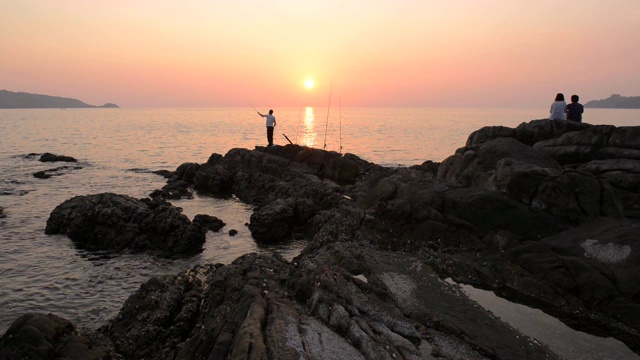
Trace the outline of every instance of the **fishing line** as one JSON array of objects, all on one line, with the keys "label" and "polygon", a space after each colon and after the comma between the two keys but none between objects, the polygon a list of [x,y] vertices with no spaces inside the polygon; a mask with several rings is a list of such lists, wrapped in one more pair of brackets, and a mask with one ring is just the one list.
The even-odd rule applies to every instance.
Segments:
[{"label": "fishing line", "polygon": [[331,101],[332,85],[332,81],[331,81],[329,97],[328,106],[326,123],[325,130],[324,145],[323,149],[326,150],[326,142],[328,126],[329,116],[330,105]]},{"label": "fishing line", "polygon": [[341,136],[341,97],[339,97],[339,153],[342,154]]},{"label": "fishing line", "polygon": [[297,145],[298,143],[298,136],[300,125],[300,120],[302,116],[302,107],[300,107],[299,112],[298,120],[297,125],[296,137],[295,140]]}]

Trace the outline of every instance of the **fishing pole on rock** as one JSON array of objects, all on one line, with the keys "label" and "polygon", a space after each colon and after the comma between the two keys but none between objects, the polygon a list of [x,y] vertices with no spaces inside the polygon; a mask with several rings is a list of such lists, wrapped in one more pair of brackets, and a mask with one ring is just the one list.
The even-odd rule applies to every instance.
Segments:
[{"label": "fishing pole on rock", "polygon": [[341,142],[341,97],[339,97],[339,153],[342,154],[342,150],[343,148]]},{"label": "fishing pole on rock", "polygon": [[331,81],[329,97],[327,113],[327,116],[325,130],[324,145],[323,149],[326,150],[326,142],[328,126],[329,116],[330,105],[331,101],[332,85],[332,81]]}]

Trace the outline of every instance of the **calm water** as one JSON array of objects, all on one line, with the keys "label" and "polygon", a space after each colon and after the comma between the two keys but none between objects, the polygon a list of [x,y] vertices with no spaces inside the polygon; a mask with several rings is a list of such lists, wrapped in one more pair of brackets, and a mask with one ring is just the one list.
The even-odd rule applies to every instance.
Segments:
[{"label": "calm water", "polygon": [[[293,243],[274,248],[257,248],[244,224],[249,221],[250,207],[235,200],[218,200],[204,197],[172,202],[191,218],[200,212],[215,215],[228,223],[221,233],[208,233],[205,251],[196,257],[184,260],[165,260],[143,255],[121,255],[89,253],[76,249],[65,236],[44,236],[46,221],[54,207],[72,196],[113,192],[141,198],[165,184],[164,179],[147,171],[163,169],[173,170],[183,162],[205,162],[212,152],[223,154],[233,147],[250,148],[266,144],[264,121],[253,110],[246,109],[130,109],[0,110],[0,206],[4,207],[7,217],[0,220],[0,335],[22,313],[33,311],[50,312],[63,316],[82,326],[96,327],[115,315],[127,297],[151,276],[178,272],[204,262],[228,263],[246,252],[259,251],[277,252],[288,258],[294,257],[304,244]],[[405,166],[419,164],[427,160],[441,161],[463,145],[471,132],[487,125],[516,126],[521,123],[545,117],[547,109],[431,109],[351,108],[330,110],[317,108],[287,109],[275,108],[278,125],[275,132],[275,144],[285,145],[284,133],[294,142],[314,147],[357,154],[367,160],[389,166]],[[33,178],[33,172],[66,165],[62,163],[41,163],[35,158],[24,158],[27,154],[46,152],[68,155],[77,158],[83,169],[45,180]],[[587,109],[584,122],[622,126],[640,124],[640,110]],[[226,233],[233,228],[240,232],[232,238]]]}]

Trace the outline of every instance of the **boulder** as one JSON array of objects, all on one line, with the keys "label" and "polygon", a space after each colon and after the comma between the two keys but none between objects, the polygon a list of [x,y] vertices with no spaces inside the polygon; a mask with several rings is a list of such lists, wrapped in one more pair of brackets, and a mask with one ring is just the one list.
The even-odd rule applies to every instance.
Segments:
[{"label": "boulder", "polygon": [[205,214],[198,214],[194,216],[193,223],[196,223],[209,230],[217,233],[220,229],[226,225],[223,221],[218,218],[217,217]]},{"label": "boulder", "polygon": [[183,180],[170,179],[167,183],[163,188],[159,190],[155,190],[149,195],[151,198],[170,199],[193,199],[193,194],[190,188],[190,184]]},{"label": "boulder", "polygon": [[227,266],[215,265],[198,266],[184,273],[151,279],[129,298],[116,318],[100,331],[114,343],[119,354],[126,358],[161,358],[184,359],[215,358],[257,358],[290,359],[308,358],[389,359],[447,358],[554,359],[558,357],[544,347],[518,333],[466,298],[453,286],[442,282],[420,258],[409,254],[393,254],[339,244],[333,244],[292,264],[277,256],[246,254]]},{"label": "boulder", "polygon": [[534,149],[563,165],[587,162],[596,159],[599,155],[601,149],[607,145],[610,137],[615,127],[608,125],[600,125],[598,126],[593,126],[583,130],[565,133],[559,137],[536,142],[533,146]]},{"label": "boulder", "polygon": [[64,234],[77,244],[90,249],[111,250],[128,250],[136,252],[147,251],[168,257],[194,254],[200,252],[205,239],[205,230],[202,226],[192,223],[179,209],[164,201],[143,199],[138,200],[128,196],[109,193],[96,194],[98,195],[78,196],[67,200],[55,208],[47,221],[46,234]]},{"label": "boulder", "polygon": [[36,172],[33,175],[35,178],[46,179],[50,178],[54,176],[61,176],[70,173],[74,170],[82,169],[82,166],[63,166],[55,168]]},{"label": "boulder", "polygon": [[39,161],[44,162],[76,162],[78,161],[74,158],[69,156],[63,155],[58,155],[50,153],[45,153],[40,156]]},{"label": "boulder", "polygon": [[0,358],[8,360],[35,359],[72,359],[99,360],[118,359],[109,343],[93,331],[85,329],[81,331],[74,326],[70,321],[52,314],[32,313],[27,313],[15,320],[6,332],[0,339]]},{"label": "boulder", "polygon": [[294,211],[290,203],[284,200],[277,200],[263,206],[256,211],[253,212],[250,218],[249,230],[256,241],[262,243],[273,243],[286,241],[291,239],[292,226],[294,218]]},{"label": "boulder", "polygon": [[483,235],[490,231],[505,230],[523,237],[534,239],[550,235],[564,229],[566,225],[556,220],[556,218],[542,211],[524,205],[498,192],[474,187],[447,190],[443,193],[444,199],[443,214],[456,217],[480,229],[485,229],[478,234]]}]

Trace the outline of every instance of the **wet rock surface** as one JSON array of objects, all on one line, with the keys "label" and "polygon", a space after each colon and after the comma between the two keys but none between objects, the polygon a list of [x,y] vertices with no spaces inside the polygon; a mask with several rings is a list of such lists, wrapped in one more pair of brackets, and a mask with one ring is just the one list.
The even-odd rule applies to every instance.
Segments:
[{"label": "wet rock surface", "polygon": [[115,352],[127,358],[272,358],[287,359],[310,358],[416,359],[420,358],[511,359],[555,359],[556,355],[498,321],[442,280],[446,278],[489,290],[515,302],[533,306],[555,316],[576,329],[621,340],[635,352],[640,353],[640,293],[638,244],[640,233],[640,143],[637,129],[538,119],[515,128],[485,127],[471,134],[465,146],[441,163],[428,162],[408,168],[385,168],[352,156],[292,145],[230,150],[226,155],[213,154],[205,164],[181,164],[168,182],[207,195],[225,197],[232,194],[255,207],[249,227],[256,241],[266,244],[304,237],[308,245],[291,263],[276,256],[247,254],[230,265],[201,265],[181,274],[151,279],[127,300],[118,316],[98,331],[113,344]]},{"label": "wet rock surface", "polygon": [[214,216],[209,215],[205,214],[198,214],[194,216],[193,222],[199,224],[205,228],[211,231],[217,232],[221,230],[226,224],[220,219]]},{"label": "wet rock surface", "polygon": [[44,162],[76,162],[78,161],[74,158],[70,156],[53,154],[51,153],[45,153],[40,156],[39,161]]},{"label": "wet rock surface", "polygon": [[555,355],[531,340],[521,336],[467,299],[455,287],[444,282],[419,258],[406,254],[382,252],[349,244],[332,244],[311,256],[289,262],[277,257],[249,254],[239,258],[227,266],[202,266],[178,275],[152,279],[130,297],[117,317],[100,331],[114,342],[117,352],[127,358],[163,358],[186,359],[213,358],[268,358],[273,359],[334,358],[337,354],[350,359],[427,359],[434,355],[451,358],[556,359]]},{"label": "wet rock surface", "polygon": [[108,193],[94,195],[78,196],[70,199],[57,206],[52,212],[47,222],[45,233],[50,235],[57,234],[64,234],[81,247],[104,250],[129,250],[135,252],[147,251],[168,257],[194,254],[200,252],[205,239],[206,230],[198,224],[194,224],[177,208],[162,200],[136,199],[127,196]]},{"label": "wet rock surface", "polygon": [[50,178],[54,176],[61,176],[73,172],[74,170],[78,170],[82,169],[82,166],[63,166],[59,167],[36,172],[33,175],[35,178],[46,179]]},{"label": "wet rock surface", "polygon": [[109,359],[121,359],[121,357],[113,352],[111,342],[94,331],[85,329],[77,329],[72,323],[65,319],[51,314],[30,313],[21,316],[17,319],[0,339],[0,358],[8,360],[37,359],[84,359],[88,360]]}]

